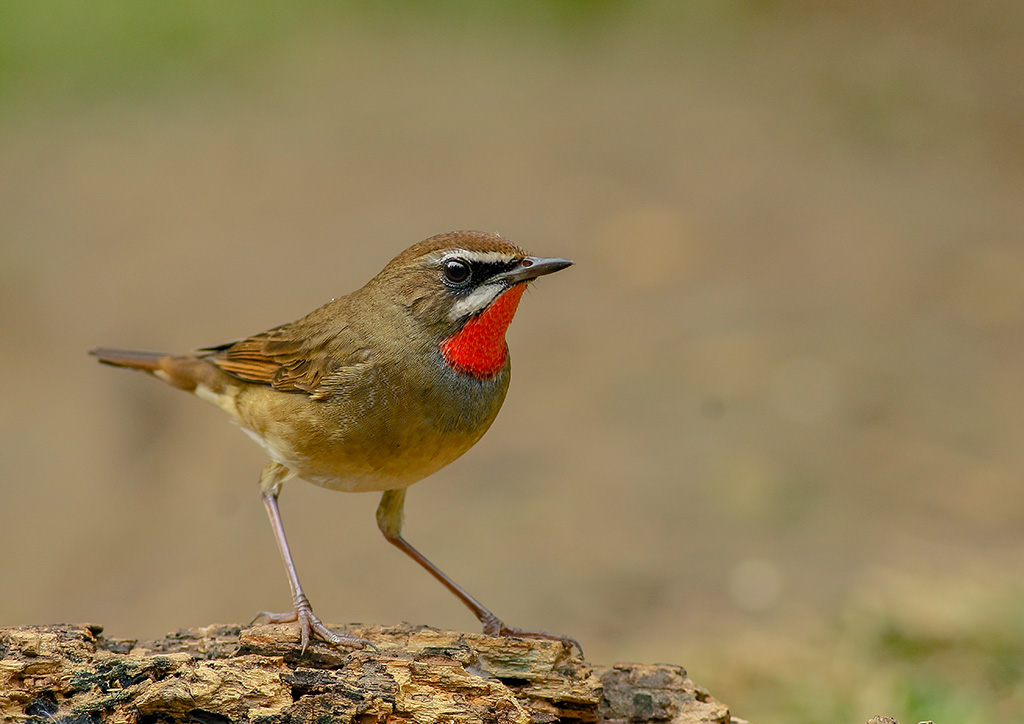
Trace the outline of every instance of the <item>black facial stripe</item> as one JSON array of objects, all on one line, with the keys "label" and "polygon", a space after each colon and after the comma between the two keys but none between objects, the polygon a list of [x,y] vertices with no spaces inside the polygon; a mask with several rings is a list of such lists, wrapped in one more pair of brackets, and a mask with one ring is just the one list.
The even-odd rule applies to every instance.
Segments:
[{"label": "black facial stripe", "polygon": [[492,261],[486,262],[469,260],[473,271],[473,276],[477,281],[481,283],[497,274],[508,271],[517,266],[519,262],[515,260],[501,261]]},{"label": "black facial stripe", "polygon": [[468,264],[472,272],[464,283],[458,284],[445,281],[459,297],[467,296],[497,274],[509,271],[519,265],[520,260],[515,259],[482,261],[469,256],[456,255],[445,260],[457,259]]}]

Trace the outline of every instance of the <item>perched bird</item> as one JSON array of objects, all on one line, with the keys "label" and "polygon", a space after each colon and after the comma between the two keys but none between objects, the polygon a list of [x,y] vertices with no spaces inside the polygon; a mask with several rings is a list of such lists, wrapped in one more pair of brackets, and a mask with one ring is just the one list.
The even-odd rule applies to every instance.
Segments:
[{"label": "perched bird", "polygon": [[419,563],[465,604],[480,621],[486,634],[554,639],[579,647],[573,638],[509,627],[408,543],[401,535],[406,488],[459,458],[481,438],[496,417],[509,387],[510,362],[505,335],[526,285],[533,279],[571,266],[569,259],[532,257],[499,235],[474,231],[456,231],[432,237],[403,251],[361,289],[333,300],[300,319],[244,339],[182,356],[101,348],[90,352],[106,364],[145,371],[226,411],[272,458],[260,475],[260,490],[288,576],[294,610],[286,613],[262,613],[256,618],[275,623],[298,622],[304,651],[312,635],[334,643],[362,646],[370,642],[331,631],[315,614],[301,586],[289,548],[277,502],[283,483],[296,477],[329,489],[349,492],[384,491],[375,517],[384,537]]}]

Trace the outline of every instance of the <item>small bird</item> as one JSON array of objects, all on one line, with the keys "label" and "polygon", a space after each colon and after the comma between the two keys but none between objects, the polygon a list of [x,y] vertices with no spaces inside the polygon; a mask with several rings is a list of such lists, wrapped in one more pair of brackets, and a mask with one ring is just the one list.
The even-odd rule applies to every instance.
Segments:
[{"label": "small bird", "polygon": [[277,623],[298,622],[303,652],[313,636],[332,643],[360,647],[373,644],[356,637],[333,632],[316,616],[300,584],[277,506],[283,483],[296,477],[329,489],[348,492],[384,491],[375,517],[384,537],[433,575],[474,613],[486,634],[551,639],[583,650],[574,638],[508,626],[413,547],[401,536],[406,488],[459,458],[482,437],[498,414],[510,382],[510,359],[505,336],[526,286],[536,278],[571,266],[569,259],[533,257],[499,235],[476,231],[456,231],[434,236],[403,251],[361,289],[331,301],[298,320],[241,340],[180,355],[98,348],[90,352],[105,364],[144,371],[221,408],[267,451],[271,459],[260,475],[260,491],[289,580],[294,611],[283,613],[262,612],[255,620]]}]

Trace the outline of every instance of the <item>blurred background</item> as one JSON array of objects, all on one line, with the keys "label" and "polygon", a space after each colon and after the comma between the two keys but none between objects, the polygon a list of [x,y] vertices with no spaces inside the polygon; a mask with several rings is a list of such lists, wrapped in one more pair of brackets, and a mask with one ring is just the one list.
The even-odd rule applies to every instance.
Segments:
[{"label": "blurred background", "polygon": [[[264,455],[217,410],[142,375],[100,367],[85,352],[98,345],[182,352],[260,332],[360,286],[410,243],[453,228],[496,230],[536,254],[571,257],[578,265],[531,288],[508,335],[516,367],[505,408],[485,439],[461,460],[409,492],[405,533],[412,542],[511,624],[574,634],[594,661],[678,662],[739,715],[760,722],[861,722],[880,712],[908,721],[1004,722],[1024,713],[1024,78],[1024,5],[1014,0],[867,2],[626,1],[201,3],[43,2],[0,5],[0,452],[5,472],[0,505],[0,625],[100,622],[111,637],[152,638],[178,628],[247,620],[261,609],[287,610],[289,592],[256,486]],[[381,538],[374,523],[377,495],[341,495],[295,481],[282,494],[282,509],[303,583],[327,622],[413,622],[474,631],[478,623],[442,588]]]}]

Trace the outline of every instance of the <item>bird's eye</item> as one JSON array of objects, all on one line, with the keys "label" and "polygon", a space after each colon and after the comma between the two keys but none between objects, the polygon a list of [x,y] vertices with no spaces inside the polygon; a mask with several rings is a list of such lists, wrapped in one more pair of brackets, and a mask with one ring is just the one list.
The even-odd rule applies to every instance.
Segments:
[{"label": "bird's eye", "polygon": [[463,260],[457,259],[450,259],[444,262],[443,271],[445,279],[448,283],[459,284],[466,282],[469,278],[471,274],[471,268],[469,264]]}]

